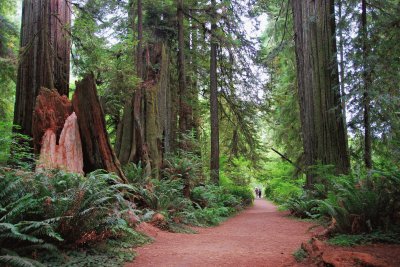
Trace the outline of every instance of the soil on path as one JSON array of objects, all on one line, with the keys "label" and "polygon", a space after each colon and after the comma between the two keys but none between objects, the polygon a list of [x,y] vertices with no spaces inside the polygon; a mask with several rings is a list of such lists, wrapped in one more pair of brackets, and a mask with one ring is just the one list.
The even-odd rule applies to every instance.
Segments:
[{"label": "soil on path", "polygon": [[146,266],[191,266],[274,266],[291,266],[295,263],[292,253],[300,247],[301,243],[306,241],[312,236],[308,231],[312,224],[298,221],[286,217],[287,213],[277,211],[274,205],[262,199],[256,199],[253,206],[216,227],[198,229],[198,234],[179,234],[158,231],[154,232],[155,242],[137,249],[138,255],[134,262],[128,263],[125,267]]}]

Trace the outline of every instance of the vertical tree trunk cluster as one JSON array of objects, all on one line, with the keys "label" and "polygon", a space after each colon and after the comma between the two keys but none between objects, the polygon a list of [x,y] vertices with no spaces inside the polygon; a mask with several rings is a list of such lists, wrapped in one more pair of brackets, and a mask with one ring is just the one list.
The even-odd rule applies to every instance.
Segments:
[{"label": "vertical tree trunk cluster", "polygon": [[[145,44],[143,40],[143,18],[142,1],[138,0],[136,6],[137,28],[132,30],[137,33],[138,43],[136,49],[135,63],[138,77],[143,80],[137,88],[132,99],[125,104],[122,119],[117,130],[116,153],[121,163],[125,164],[129,162],[142,163],[149,174],[151,169],[159,170],[163,164],[163,159],[166,153],[174,152],[178,148],[177,140],[178,126],[181,133],[186,133],[194,128],[192,106],[192,100],[198,96],[190,91],[187,84],[187,79],[185,53],[186,45],[184,31],[184,6],[182,0],[177,0],[178,58],[178,83],[174,84],[170,77],[170,50],[163,40]],[[131,10],[130,14],[136,13]]]},{"label": "vertical tree trunk cluster", "polygon": [[[337,174],[348,172],[350,164],[346,140],[346,134],[339,89],[338,68],[336,56],[334,0],[319,1],[305,0],[303,1],[291,1],[293,10],[296,51],[298,88],[300,103],[300,108],[305,162],[308,167],[318,164],[325,164],[334,165]],[[307,186],[311,188],[316,178],[312,172],[308,171],[307,176]]]},{"label": "vertical tree trunk cluster", "polygon": [[32,136],[32,115],[37,95],[41,86],[47,87],[51,89],[55,88],[62,95],[68,95],[69,91],[70,46],[71,47],[69,35],[67,30],[70,25],[71,19],[71,8],[68,1],[62,0],[55,0],[51,1],[43,0],[24,0],[22,13],[21,36],[20,44],[21,48],[21,61],[18,70],[17,78],[16,97],[14,116],[14,124],[21,126],[20,133]]},{"label": "vertical tree trunk cluster", "polygon": [[[129,162],[143,162],[148,173],[153,169],[159,170],[162,165],[163,155],[171,150],[172,128],[171,122],[173,115],[171,111],[172,105],[172,99],[169,78],[169,53],[167,47],[162,43],[150,44],[144,49],[142,59],[145,63],[143,70],[143,81],[136,90],[132,99],[125,105],[123,117],[118,129],[116,148],[116,153],[121,163],[125,164]],[[160,66],[158,71],[152,67],[156,65]]]},{"label": "vertical tree trunk cluster", "polygon": [[[117,138],[115,148],[117,156],[122,164],[126,164],[130,162],[136,163],[141,162],[144,166],[147,174],[150,175],[152,169],[158,170],[161,168],[164,154],[170,152],[172,143],[173,133],[172,126],[174,105],[172,103],[172,93],[170,89],[169,72],[169,52],[165,44],[161,42],[149,44],[143,49],[143,12],[142,1],[138,0],[136,7],[137,18],[137,33],[138,43],[136,49],[136,53],[135,60],[137,75],[142,81],[137,88],[131,100],[125,104],[122,120],[117,129]],[[161,67],[157,70],[152,67],[157,65]],[[135,17],[130,19],[134,21]],[[136,29],[132,29],[134,33]],[[132,17],[134,12],[131,12]]]}]

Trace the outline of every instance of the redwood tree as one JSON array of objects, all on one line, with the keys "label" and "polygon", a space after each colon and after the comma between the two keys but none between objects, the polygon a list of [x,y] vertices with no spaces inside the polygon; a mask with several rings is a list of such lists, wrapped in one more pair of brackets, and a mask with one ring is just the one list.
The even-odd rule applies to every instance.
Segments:
[{"label": "redwood tree", "polygon": [[70,55],[70,40],[67,28],[69,27],[71,19],[71,11],[70,2],[65,0],[55,0],[51,1],[45,0],[23,0],[22,15],[20,50],[21,59],[18,70],[14,116],[14,124],[20,126],[19,132],[27,135],[32,136],[32,118],[35,101],[41,86],[56,90],[62,95],[68,95],[69,91]]},{"label": "redwood tree", "polygon": [[[295,37],[297,68],[297,74],[303,142],[306,166],[310,167],[320,163],[334,165],[337,174],[348,172],[350,164],[346,140],[346,135],[339,88],[338,67],[336,56],[334,0],[319,1],[305,0],[303,1],[292,1]],[[311,187],[317,177],[309,170],[307,176],[307,187]]]},{"label": "redwood tree", "polygon": [[211,179],[215,184],[219,184],[219,128],[218,105],[217,75],[217,48],[218,44],[217,42],[216,33],[217,27],[215,19],[216,11],[216,0],[211,0],[211,6],[213,13],[211,27],[211,42],[210,65],[210,106],[211,128],[211,154],[210,165]]},{"label": "redwood tree", "polygon": [[366,169],[372,169],[372,138],[371,134],[370,111],[370,100],[369,89],[371,85],[371,72],[368,67],[367,63],[367,59],[369,55],[368,39],[367,20],[367,5],[365,0],[361,0],[361,5],[362,9],[361,18],[362,46],[363,66],[363,71],[362,75],[364,88],[363,93],[363,98],[362,102],[363,108],[363,115],[364,137],[364,161]]},{"label": "redwood tree", "polygon": [[192,121],[192,108],[188,102],[190,93],[187,87],[186,77],[185,62],[185,56],[184,21],[184,11],[183,0],[177,0],[178,39],[178,67],[179,89],[179,129],[182,135],[183,134],[190,130],[193,124]]}]

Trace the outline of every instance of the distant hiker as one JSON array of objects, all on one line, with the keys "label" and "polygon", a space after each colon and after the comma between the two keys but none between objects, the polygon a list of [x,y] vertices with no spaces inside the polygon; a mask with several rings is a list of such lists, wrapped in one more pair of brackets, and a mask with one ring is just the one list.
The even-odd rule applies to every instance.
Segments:
[{"label": "distant hiker", "polygon": [[256,187],[255,189],[255,193],[256,197],[256,199],[259,195],[260,190]]},{"label": "distant hiker", "polygon": [[261,198],[262,192],[262,190],[260,188],[258,191],[258,197]]}]

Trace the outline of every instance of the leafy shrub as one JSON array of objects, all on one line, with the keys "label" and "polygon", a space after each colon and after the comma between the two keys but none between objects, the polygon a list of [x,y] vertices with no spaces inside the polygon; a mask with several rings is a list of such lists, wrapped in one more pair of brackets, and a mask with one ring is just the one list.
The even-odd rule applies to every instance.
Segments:
[{"label": "leafy shrub", "polygon": [[43,250],[56,250],[56,247],[49,242],[63,241],[62,237],[54,230],[54,223],[58,220],[56,218],[45,220],[34,220],[41,212],[43,203],[45,198],[35,195],[24,188],[24,181],[22,176],[10,170],[0,169],[0,188],[4,189],[0,192],[0,248],[0,263],[4,265],[19,266],[36,266],[40,263],[26,257],[34,251]]},{"label": "leafy shrub", "polygon": [[270,199],[276,203],[281,204],[285,203],[287,200],[293,197],[297,197],[301,195],[302,194],[302,190],[299,184],[301,180],[293,180],[293,181],[282,178],[273,178],[267,182],[265,190],[265,196],[266,196]]},{"label": "leafy shrub", "polygon": [[307,253],[303,248],[300,248],[294,252],[293,255],[294,256],[296,261],[299,262],[303,261],[306,257],[307,259],[308,254]]},{"label": "leafy shrub", "polygon": [[67,245],[84,246],[109,238],[117,238],[132,237],[137,234],[130,228],[124,218],[126,213],[133,210],[129,201],[124,200],[136,191],[134,187],[120,183],[115,175],[99,171],[91,173],[86,177],[57,171],[49,173],[40,173],[36,174],[6,169],[0,169],[0,186],[5,189],[0,192],[0,245],[2,249],[0,253],[0,262],[8,265],[19,266],[34,262],[28,256],[43,250],[56,250]]},{"label": "leafy shrub", "polygon": [[194,211],[194,215],[199,226],[206,225],[217,225],[222,222],[225,218],[229,217],[232,213],[232,212],[229,208],[225,207],[216,207],[212,208],[197,209]]},{"label": "leafy shrub", "polygon": [[343,234],[337,235],[327,241],[332,245],[345,246],[350,246],[366,244],[373,243],[385,243],[400,244],[400,234],[395,232],[385,232],[377,231],[375,232],[355,235],[351,235]]},{"label": "leafy shrub", "polygon": [[147,177],[141,162],[137,164],[135,164],[131,162],[131,163],[126,164],[123,169],[124,173],[128,180],[130,184],[139,185],[143,185],[147,182],[149,177]]},{"label": "leafy shrub", "polygon": [[240,206],[240,201],[235,196],[231,194],[227,188],[221,186],[209,185],[197,187],[193,189],[191,197],[194,202],[198,204],[203,208],[208,207],[210,208],[215,207],[230,207],[234,208]]},{"label": "leafy shrub", "polygon": [[254,200],[254,196],[252,191],[249,187],[245,186],[236,186],[230,185],[226,187],[228,191],[228,192],[239,199],[243,206],[247,206],[252,204]]},{"label": "leafy shrub", "polygon": [[[178,153],[175,155],[169,155],[165,160],[165,166],[162,171],[162,175],[164,179],[171,180],[181,179],[183,183],[182,191],[185,197],[189,197],[191,189],[201,182],[203,180],[202,171],[202,163],[200,157],[195,153],[188,151],[182,150],[178,150]],[[186,141],[184,144],[192,144],[193,142]]]},{"label": "leafy shrub", "polygon": [[335,219],[337,231],[344,233],[356,233],[371,232],[377,230],[387,230],[399,223],[400,201],[400,177],[398,171],[385,173],[375,171],[371,175],[364,178],[352,179],[345,181],[342,178],[329,193],[327,199],[318,201],[319,205],[319,214],[331,216]]},{"label": "leafy shrub", "polygon": [[302,218],[315,218],[319,217],[319,213],[317,211],[318,204],[315,200],[310,198],[308,194],[306,192],[302,194],[302,195],[289,198],[283,205],[286,209],[290,211],[291,214],[297,217]]},{"label": "leafy shrub", "polygon": [[17,126],[12,126],[12,124],[0,121],[0,164],[4,165],[8,164],[16,168],[27,170],[31,170],[35,159],[31,146],[32,138],[26,135],[21,134],[16,132],[12,132],[12,128],[17,130],[21,127]]}]

